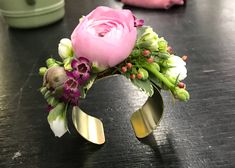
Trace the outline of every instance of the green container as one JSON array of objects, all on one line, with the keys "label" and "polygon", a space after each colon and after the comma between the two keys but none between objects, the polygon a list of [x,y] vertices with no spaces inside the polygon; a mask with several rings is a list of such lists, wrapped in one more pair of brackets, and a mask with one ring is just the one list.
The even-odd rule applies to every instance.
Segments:
[{"label": "green container", "polygon": [[64,9],[64,0],[0,0],[0,11],[1,13],[4,17],[9,26],[19,28],[33,28],[43,26],[57,21],[62,18],[63,18],[65,12]]}]

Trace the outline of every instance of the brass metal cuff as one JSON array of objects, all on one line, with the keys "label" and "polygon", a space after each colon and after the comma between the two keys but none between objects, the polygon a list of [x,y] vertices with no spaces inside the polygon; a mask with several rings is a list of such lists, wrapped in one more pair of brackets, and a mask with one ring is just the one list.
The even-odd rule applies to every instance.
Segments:
[{"label": "brass metal cuff", "polygon": [[[160,90],[155,89],[154,92],[153,96],[148,98],[142,107],[132,114],[131,118],[130,120],[134,131],[137,138],[143,138],[147,136],[153,132],[156,128],[160,121],[161,120],[164,108],[163,99],[159,91]],[[95,144],[103,144],[105,141],[105,136],[104,131],[103,124],[101,120],[88,114],[81,109],[77,106],[74,106],[72,110],[72,120],[76,129],[80,135],[86,139],[86,140],[91,142]]]}]

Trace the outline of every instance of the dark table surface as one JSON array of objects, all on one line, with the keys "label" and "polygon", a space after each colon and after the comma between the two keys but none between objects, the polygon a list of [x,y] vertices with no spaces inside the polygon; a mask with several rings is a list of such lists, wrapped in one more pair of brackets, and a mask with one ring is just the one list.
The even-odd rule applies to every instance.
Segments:
[{"label": "dark table surface", "polygon": [[106,136],[106,143],[100,147],[84,141],[71,126],[71,134],[68,133],[61,138],[55,138],[49,127],[47,120],[46,103],[37,90],[41,84],[41,79],[38,75],[38,68],[44,65],[44,60],[50,56],[58,59],[57,48],[59,40],[64,37],[69,37],[72,31],[78,23],[78,19],[99,5],[104,5],[120,9],[124,6],[119,2],[111,0],[88,0],[84,1],[66,0],[66,14],[63,20],[52,25],[37,29],[29,30],[9,29],[1,16],[0,19],[0,133],[0,167],[46,168],[97,167],[177,167],[181,168],[188,167],[192,168],[217,167],[235,167],[235,57],[235,15],[234,11],[235,1],[227,0],[188,0],[186,7],[175,7],[167,11],[163,10],[147,10],[138,8],[124,7],[131,9],[138,18],[143,18],[146,24],[152,26],[158,34],[165,37],[179,55],[189,55],[187,63],[188,77],[186,81],[188,89],[191,94],[191,100],[187,103],[177,102],[172,108],[171,99],[165,94],[166,101],[166,109],[159,127],[152,135],[141,141],[136,139],[129,121],[131,113],[141,105],[146,97],[141,93],[137,91],[123,78],[114,78],[94,86],[86,101],[82,102],[82,106],[95,115],[103,119]]}]

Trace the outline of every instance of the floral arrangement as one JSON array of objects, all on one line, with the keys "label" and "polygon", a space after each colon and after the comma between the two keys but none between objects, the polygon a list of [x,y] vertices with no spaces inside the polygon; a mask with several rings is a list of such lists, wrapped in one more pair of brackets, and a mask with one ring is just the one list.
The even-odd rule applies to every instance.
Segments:
[{"label": "floral arrangement", "polygon": [[66,116],[67,111],[69,106],[79,106],[79,100],[85,98],[87,93],[97,79],[107,76],[117,74],[123,75],[128,79],[136,86],[151,97],[154,92],[154,88],[157,88],[169,90],[175,98],[184,101],[189,100],[189,94],[186,90],[186,86],[182,81],[187,75],[186,62],[187,56],[179,57],[174,54],[172,49],[164,38],[157,35],[150,26],[144,26],[144,20],[139,20],[128,10],[119,10],[100,6],[87,15],[81,18],[80,22],[71,35],[71,39],[65,38],[61,39],[57,49],[61,60],[56,60],[52,58],[47,59],[46,63],[47,67],[41,67],[39,72],[43,77],[43,84],[40,90],[47,102],[49,112],[48,121],[52,130],[56,136],[60,137],[68,131]]}]

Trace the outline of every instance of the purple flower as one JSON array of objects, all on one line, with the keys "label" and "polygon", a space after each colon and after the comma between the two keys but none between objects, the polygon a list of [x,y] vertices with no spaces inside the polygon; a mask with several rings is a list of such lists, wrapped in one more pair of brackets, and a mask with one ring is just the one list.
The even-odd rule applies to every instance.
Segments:
[{"label": "purple flower", "polygon": [[71,78],[67,79],[64,83],[64,90],[62,98],[62,100],[67,102],[71,102],[72,105],[78,105],[78,101],[80,96],[80,92],[78,88],[79,84],[78,81],[73,78]]},{"label": "purple flower", "polygon": [[78,80],[79,84],[81,84],[88,80],[90,77],[91,64],[90,64],[89,60],[88,60],[85,58],[81,57],[77,59],[73,59],[71,63],[71,65],[73,69],[72,74],[67,74],[68,76],[72,76],[71,75],[76,79]]},{"label": "purple flower", "polygon": [[134,20],[134,26],[137,27],[142,27],[144,24],[144,20],[142,19],[137,19],[133,14]]},{"label": "purple flower", "polygon": [[75,79],[71,78],[67,79],[64,83],[64,89],[67,90],[73,90],[71,91],[75,90],[74,91],[78,88],[78,83]]}]

